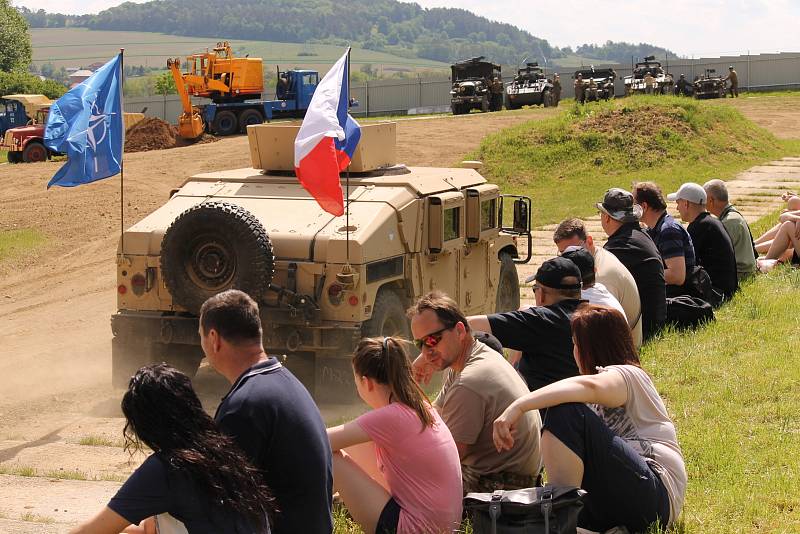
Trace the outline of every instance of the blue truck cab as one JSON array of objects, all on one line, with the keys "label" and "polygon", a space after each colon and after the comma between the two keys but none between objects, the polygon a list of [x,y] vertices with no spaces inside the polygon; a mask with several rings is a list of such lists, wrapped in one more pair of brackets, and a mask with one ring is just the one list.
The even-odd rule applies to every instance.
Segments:
[{"label": "blue truck cab", "polygon": [[0,100],[0,139],[4,135],[7,130],[13,128],[26,125],[31,119],[27,114],[24,105],[19,101],[2,97]]}]

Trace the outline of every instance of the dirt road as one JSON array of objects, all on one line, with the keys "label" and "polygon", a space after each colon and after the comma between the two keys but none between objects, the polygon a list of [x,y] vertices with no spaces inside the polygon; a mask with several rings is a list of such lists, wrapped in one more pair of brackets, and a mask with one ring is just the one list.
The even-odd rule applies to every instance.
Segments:
[{"label": "dirt road", "polygon": [[[141,459],[129,457],[120,447],[122,422],[118,411],[119,393],[110,389],[110,316],[115,310],[114,254],[120,227],[119,177],[76,188],[44,188],[60,163],[29,165],[0,165],[0,230],[34,228],[47,236],[47,243],[29,256],[0,262],[0,410],[0,532],[59,532],[101,506]],[[125,155],[125,222],[128,227],[166,201],[170,190],[194,174],[249,165],[246,137],[237,137],[197,146]],[[528,120],[552,116],[553,110],[536,109],[487,115],[405,120],[398,122],[398,161],[411,165],[449,166],[474,149],[486,133]],[[736,104],[747,116],[784,137],[800,133],[800,110],[740,99]],[[196,383],[209,410],[227,387],[211,370],[201,369]]]}]

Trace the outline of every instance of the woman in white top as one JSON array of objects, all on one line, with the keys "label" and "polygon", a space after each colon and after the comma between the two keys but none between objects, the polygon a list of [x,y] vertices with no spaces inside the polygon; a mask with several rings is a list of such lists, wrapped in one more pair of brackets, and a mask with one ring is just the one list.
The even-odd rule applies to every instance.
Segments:
[{"label": "woman in white top", "polygon": [[514,424],[526,410],[545,409],[541,446],[548,482],[553,485],[578,486],[588,491],[578,525],[597,532],[624,525],[631,532],[643,531],[656,521],[664,529],[679,517],[686,489],[687,477],[674,426],[649,376],[641,369],[626,321],[619,312],[608,307],[586,304],[575,313],[572,320],[574,355],[581,375],[559,381],[516,399],[494,423],[494,442],[499,451],[514,446]]}]

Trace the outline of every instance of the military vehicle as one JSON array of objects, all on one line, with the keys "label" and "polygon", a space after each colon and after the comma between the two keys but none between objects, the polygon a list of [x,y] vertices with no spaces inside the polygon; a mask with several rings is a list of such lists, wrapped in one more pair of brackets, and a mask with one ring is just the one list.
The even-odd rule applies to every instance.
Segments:
[{"label": "military vehicle", "polygon": [[575,71],[573,78],[577,79],[580,74],[583,81],[585,101],[591,101],[608,100],[615,97],[614,83],[616,79],[616,72],[610,68],[596,68],[592,65],[591,67]]},{"label": "military vehicle", "polygon": [[697,78],[692,84],[694,97],[698,99],[702,99],[725,98],[726,94],[726,87],[725,80],[722,76],[716,75],[715,69],[706,69],[704,74]]},{"label": "military vehicle", "polygon": [[644,62],[637,62],[632,68],[632,74],[623,78],[626,96],[633,94],[643,94],[648,93],[648,89],[646,85],[645,79],[648,74],[653,78],[653,86],[649,92],[653,94],[674,94],[674,81],[672,75],[666,72],[661,63],[655,60],[655,56],[650,55],[644,58]]},{"label": "military vehicle", "polygon": [[248,126],[253,167],[194,175],[173,192],[166,203],[123,233],[117,255],[117,313],[112,316],[112,365],[114,385],[124,386],[133,372],[149,362],[167,361],[193,376],[203,357],[198,337],[198,311],[207,298],[230,287],[243,290],[259,302],[264,329],[264,350],[273,355],[285,355],[285,363],[320,403],[352,399],[355,391],[349,362],[355,345],[362,336],[400,335],[410,339],[410,325],[404,311],[421,295],[436,288],[452,296],[468,315],[518,309],[519,285],[515,263],[530,261],[530,252],[520,259],[523,239],[530,245],[530,198],[503,194],[473,168],[425,168],[394,165],[395,123],[379,123],[362,126],[362,137],[351,164],[348,216],[335,217],[322,210],[293,175],[293,141],[299,126],[283,124]]},{"label": "military vehicle", "polygon": [[451,66],[452,86],[450,93],[451,97],[451,108],[454,115],[469,113],[473,109],[478,109],[484,112],[497,110],[496,106],[492,107],[492,98],[491,85],[494,77],[501,78],[501,66],[484,60],[484,56],[480,56],[458,62]]},{"label": "military vehicle", "polygon": [[538,62],[526,63],[525,68],[519,69],[512,82],[506,88],[506,109],[518,109],[526,105],[541,105],[545,107],[553,107],[556,103],[552,80],[548,79]]}]

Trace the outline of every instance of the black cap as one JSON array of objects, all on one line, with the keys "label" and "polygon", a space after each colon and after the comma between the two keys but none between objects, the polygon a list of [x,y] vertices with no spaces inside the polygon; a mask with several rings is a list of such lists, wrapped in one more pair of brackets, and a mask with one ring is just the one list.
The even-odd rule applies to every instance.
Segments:
[{"label": "black cap", "polygon": [[[581,289],[581,273],[577,265],[568,259],[561,257],[557,257],[546,261],[540,266],[535,275],[527,278],[526,283],[534,280],[549,288],[558,289]],[[574,277],[578,283],[566,284],[562,283],[563,277]]]},{"label": "black cap", "polygon": [[595,275],[595,261],[593,255],[586,249],[582,247],[569,247],[561,255],[562,258],[566,258],[573,262],[580,270],[582,280],[585,280]]},{"label": "black cap", "polygon": [[612,188],[607,190],[604,196],[603,202],[596,204],[597,209],[609,215],[611,218],[623,223],[636,222],[640,219],[642,212],[641,206],[635,204],[633,196],[630,192],[619,188]]}]

